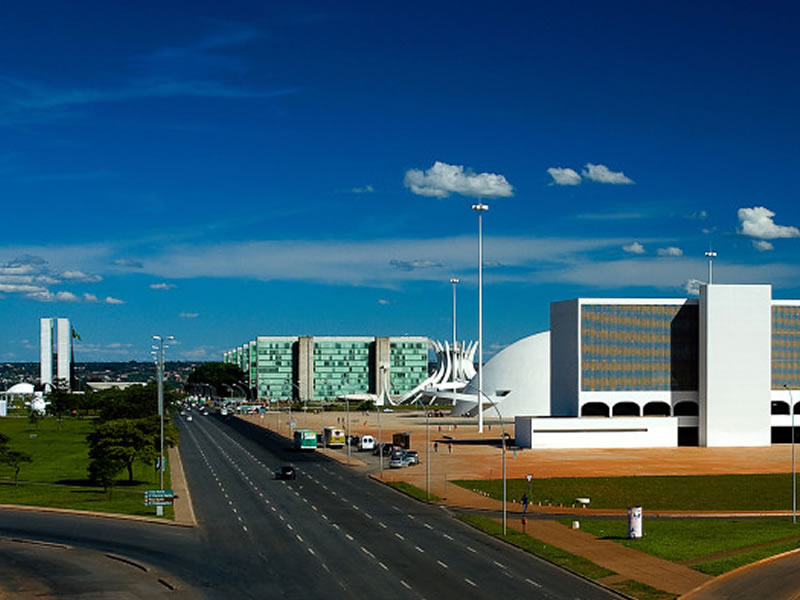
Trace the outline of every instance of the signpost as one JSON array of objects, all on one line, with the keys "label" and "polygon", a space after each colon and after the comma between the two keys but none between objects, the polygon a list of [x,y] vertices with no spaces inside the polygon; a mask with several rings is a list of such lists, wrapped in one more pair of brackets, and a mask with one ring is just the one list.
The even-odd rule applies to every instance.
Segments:
[{"label": "signpost", "polygon": [[172,506],[174,502],[174,491],[170,489],[165,490],[161,489],[159,490],[145,490],[144,494],[145,506],[155,506],[157,510],[157,515],[163,515],[163,506]]}]

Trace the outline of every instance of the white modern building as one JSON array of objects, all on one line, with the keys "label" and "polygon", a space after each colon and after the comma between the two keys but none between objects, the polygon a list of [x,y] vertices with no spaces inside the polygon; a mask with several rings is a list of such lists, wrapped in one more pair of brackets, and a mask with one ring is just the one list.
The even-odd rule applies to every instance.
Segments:
[{"label": "white modern building", "polygon": [[54,379],[53,367],[56,367],[56,378],[67,382],[67,386],[71,385],[72,347],[72,331],[69,319],[65,318],[41,318],[40,323],[40,381],[45,391],[49,391],[52,387]]},{"label": "white modern building", "polygon": [[[699,298],[644,299],[616,298],[579,298],[551,304],[549,339],[543,333],[518,341],[484,365],[484,416],[516,417],[516,444],[539,448],[659,447],[683,445],[720,446],[764,446],[791,439],[791,414],[800,408],[800,300],[773,300],[771,285],[712,285],[701,285]],[[476,391],[474,379],[454,405],[458,414],[477,414]]]}]

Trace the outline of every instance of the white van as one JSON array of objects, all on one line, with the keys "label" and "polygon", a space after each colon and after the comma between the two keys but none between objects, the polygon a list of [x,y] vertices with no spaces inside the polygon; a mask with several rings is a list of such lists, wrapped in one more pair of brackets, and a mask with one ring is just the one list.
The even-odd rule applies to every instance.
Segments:
[{"label": "white van", "polygon": [[369,435],[362,435],[359,440],[358,447],[358,451],[370,451],[374,449],[375,445],[375,440],[373,436]]}]

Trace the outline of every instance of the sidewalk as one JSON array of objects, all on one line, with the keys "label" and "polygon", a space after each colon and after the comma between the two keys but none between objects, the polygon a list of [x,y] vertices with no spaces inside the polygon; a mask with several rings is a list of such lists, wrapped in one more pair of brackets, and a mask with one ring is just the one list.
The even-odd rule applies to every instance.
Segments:
[{"label": "sidewalk", "polygon": [[175,523],[183,525],[197,526],[197,522],[195,516],[188,486],[186,481],[179,450],[177,447],[168,447],[168,459],[170,467],[171,481],[172,486],[175,497],[173,504]]}]

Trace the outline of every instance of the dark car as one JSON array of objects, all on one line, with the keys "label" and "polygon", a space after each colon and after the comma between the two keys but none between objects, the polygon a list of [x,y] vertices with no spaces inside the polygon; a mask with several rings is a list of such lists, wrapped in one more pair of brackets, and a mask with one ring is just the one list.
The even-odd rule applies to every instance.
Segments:
[{"label": "dark car", "polygon": [[372,454],[377,457],[382,451],[383,456],[390,456],[395,449],[395,445],[388,443],[382,443],[380,444],[376,443],[373,449]]},{"label": "dark car", "polygon": [[288,465],[284,465],[277,468],[275,472],[275,479],[286,480],[296,480],[296,470],[294,466]]}]

